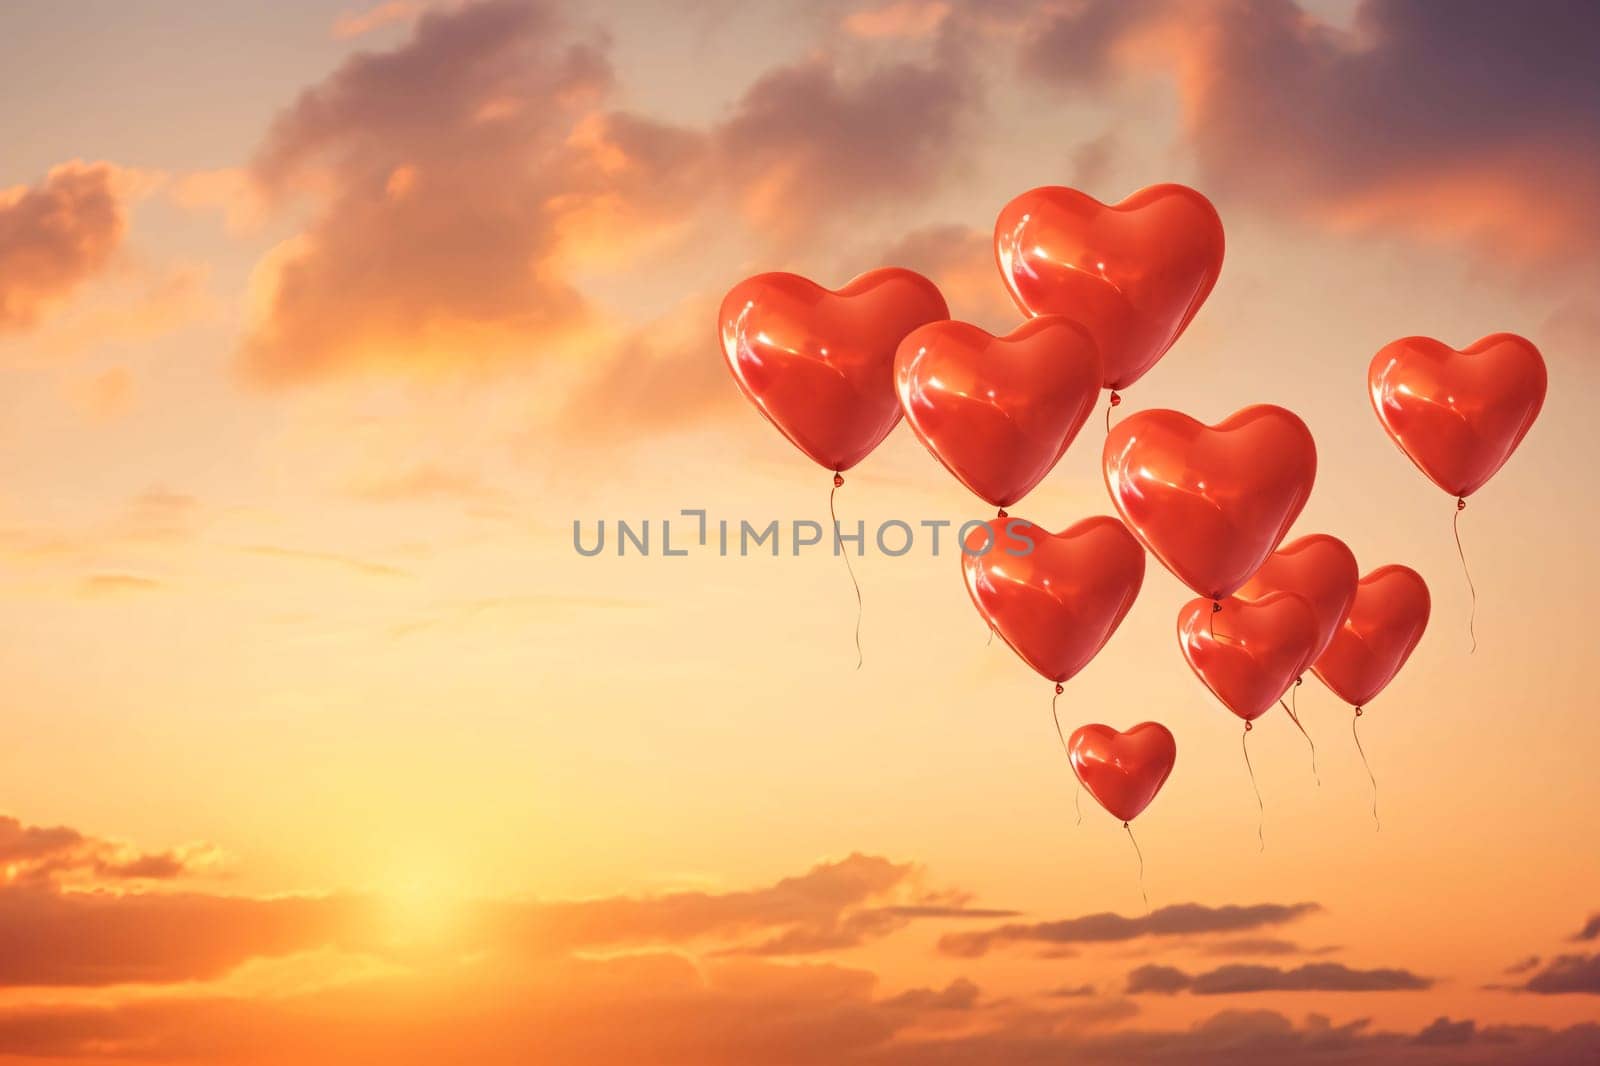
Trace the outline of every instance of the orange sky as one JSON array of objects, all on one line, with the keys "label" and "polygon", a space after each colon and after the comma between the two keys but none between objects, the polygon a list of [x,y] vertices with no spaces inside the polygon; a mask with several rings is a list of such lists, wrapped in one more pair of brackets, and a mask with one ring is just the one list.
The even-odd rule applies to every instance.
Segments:
[{"label": "orange sky", "polygon": [[[1600,87],[1589,67],[1600,25],[1587,10],[1468,3],[988,4],[933,0],[817,4],[450,2],[96,5],[21,2],[1,12],[0,331],[0,666],[8,740],[0,761],[0,1062],[340,1063],[1577,1062],[1600,1057],[1600,859],[1589,606],[1600,594],[1594,551],[1600,189]],[[1173,778],[1138,824],[1150,913],[1122,829],[1090,802],[1076,825],[1073,781],[1048,719],[1049,686],[984,633],[949,552],[860,558],[865,666],[854,671],[854,599],[841,564],[825,555],[581,558],[571,523],[661,521],[691,507],[734,523],[825,519],[828,479],[742,403],[715,347],[716,302],[747,273],[792,268],[830,286],[885,262],[927,271],[959,316],[1000,331],[1016,319],[990,260],[988,230],[1002,203],[1034,184],[1072,184],[1106,201],[1168,179],[1193,184],[1217,203],[1229,241],[1220,283],[1184,337],[1118,410],[1173,406],[1212,423],[1255,401],[1298,411],[1319,443],[1317,487],[1292,534],[1336,533],[1368,569],[1404,562],[1428,579],[1435,611],[1423,644],[1361,724],[1380,790],[1380,833],[1343,704],[1309,680],[1298,700],[1322,773],[1284,715],[1268,714],[1250,738],[1265,810],[1263,853],[1234,720],[1187,670],[1172,630],[1188,591],[1156,564],[1122,630],[1062,696],[1063,723],[1164,721],[1180,745]],[[1478,597],[1475,655],[1447,500],[1383,436],[1363,391],[1367,360],[1388,340],[1420,332],[1459,346],[1504,329],[1541,346],[1552,382],[1538,425],[1461,521]],[[988,517],[900,426],[838,493],[845,522]],[[1098,413],[1052,474],[1012,511],[1054,529],[1112,509],[1099,474]]]}]

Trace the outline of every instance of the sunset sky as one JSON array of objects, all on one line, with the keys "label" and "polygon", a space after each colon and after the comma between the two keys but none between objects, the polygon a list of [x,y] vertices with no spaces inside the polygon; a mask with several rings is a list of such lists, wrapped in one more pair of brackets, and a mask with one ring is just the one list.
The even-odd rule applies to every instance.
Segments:
[{"label": "sunset sky", "polygon": [[[343,0],[7,0],[0,21],[0,1062],[638,1064],[769,1066],[1195,1062],[1565,1063],[1600,1060],[1600,726],[1593,673],[1600,438],[1600,8],[1582,2],[833,0],[816,3]],[[989,233],[1002,204],[1033,185],[1067,184],[1109,202],[1164,180],[1191,184],[1214,201],[1228,234],[1222,277],[1190,329],[1118,408],[1175,407],[1209,423],[1261,401],[1299,412],[1320,451],[1315,492],[1292,532],[1341,536],[1366,570],[1403,562],[1429,582],[1433,619],[1412,660],[1361,720],[1383,820],[1377,832],[1346,706],[1310,677],[1297,699],[1320,762],[1280,711],[1250,734],[1265,845],[1234,719],[1187,669],[1173,627],[1190,592],[1154,561],[1124,627],[1061,697],[1062,724],[1164,722],[1178,738],[1174,775],[1137,824],[1150,910],[1122,827],[1077,791],[1049,717],[1051,687],[985,632],[949,548],[858,558],[865,665],[855,670],[855,598],[840,560],[825,554],[661,557],[661,522],[688,544],[698,508],[713,522],[826,520],[830,480],[743,401],[722,360],[714,326],[721,295],[749,273],[790,269],[831,287],[881,264],[928,273],[957,317],[1003,332],[1019,320],[994,267]],[[1477,590],[1476,653],[1449,500],[1383,434],[1364,391],[1371,354],[1410,333],[1463,346],[1498,330],[1528,336],[1549,364],[1550,396],[1528,439],[1461,516],[1461,537]],[[991,517],[901,426],[849,476],[836,501],[847,524]],[[1011,512],[1055,530],[1112,509],[1101,475],[1098,410],[1052,474]],[[650,520],[655,554],[579,556],[572,531]]]}]

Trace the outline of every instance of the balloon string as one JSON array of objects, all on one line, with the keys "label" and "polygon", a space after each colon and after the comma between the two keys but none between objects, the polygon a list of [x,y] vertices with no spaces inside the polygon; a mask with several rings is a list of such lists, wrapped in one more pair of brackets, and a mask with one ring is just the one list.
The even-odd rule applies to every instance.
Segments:
[{"label": "balloon string", "polygon": [[1472,643],[1470,653],[1475,653],[1476,648],[1475,625],[1476,597],[1475,587],[1465,558],[1459,531],[1459,518],[1466,505],[1465,498],[1458,498],[1456,510],[1452,520],[1453,531],[1463,572],[1467,582],[1471,596],[1471,606],[1469,616],[1469,633]]},{"label": "balloon string", "polygon": [[1124,821],[1124,828],[1134,848],[1138,862],[1138,876],[1141,895],[1148,912],[1150,906],[1144,882],[1144,864],[1142,853],[1132,832],[1130,822]]},{"label": "balloon string", "polygon": [[1373,791],[1372,812],[1376,831],[1381,831],[1381,825],[1378,814],[1377,789],[1376,781],[1360,740],[1357,726],[1359,719],[1362,715],[1362,709],[1357,706],[1352,721],[1352,734],[1364,765],[1369,775]]},{"label": "balloon string", "polygon": [[1055,692],[1052,698],[1051,707],[1056,730],[1064,753],[1070,758],[1070,750],[1066,741],[1059,719],[1057,707],[1057,702],[1063,691],[1062,685],[1058,683],[1055,687]]},{"label": "balloon string", "polygon": [[1279,702],[1293,722],[1300,731],[1307,741],[1310,748],[1312,771],[1318,787],[1320,788],[1320,777],[1317,766],[1315,745],[1302,723],[1298,718],[1295,709],[1280,697]]},{"label": "balloon string", "polygon": [[1300,726],[1303,734],[1306,738],[1311,751],[1313,774],[1318,788],[1320,788],[1320,775],[1317,769],[1315,745],[1298,718],[1297,709],[1297,695],[1298,689],[1303,683],[1303,676],[1296,678],[1294,686],[1291,690],[1290,699],[1292,716],[1296,724]]},{"label": "balloon string", "polygon": [[1258,802],[1259,819],[1258,824],[1258,839],[1260,843],[1260,851],[1264,852],[1264,807],[1258,785],[1255,778],[1248,751],[1248,736],[1251,730],[1251,725],[1248,721],[1241,737],[1241,746],[1253,789]]},{"label": "balloon string", "polygon": [[995,630],[991,627],[989,630],[988,638],[986,642],[986,646],[992,645],[993,638],[995,634]]},{"label": "balloon string", "polygon": [[[1068,746],[1060,723],[1057,707],[1057,702],[1063,691],[1062,685],[1057,683],[1051,705],[1053,718],[1056,730],[1064,752],[1068,757],[1070,765],[1070,750]],[[1076,825],[1082,825],[1082,818],[1081,799],[1083,791],[1082,779],[1077,779],[1077,790],[1075,794]],[[1074,768],[1075,779],[1078,777]]]},{"label": "balloon string", "polygon": [[[863,658],[861,639],[861,629],[863,610],[861,590],[853,571],[848,552],[841,550],[841,554],[854,589],[858,607],[855,631],[855,642],[858,653],[858,661],[856,669],[861,669]],[[842,549],[842,539],[839,534],[839,529],[835,506],[835,497],[838,490],[843,484],[842,474],[836,473],[829,497],[829,509],[835,535],[834,545],[836,549]]]}]

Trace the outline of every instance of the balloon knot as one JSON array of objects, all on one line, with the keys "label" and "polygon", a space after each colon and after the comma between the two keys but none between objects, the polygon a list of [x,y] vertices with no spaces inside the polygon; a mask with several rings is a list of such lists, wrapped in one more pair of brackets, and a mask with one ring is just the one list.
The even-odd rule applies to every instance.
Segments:
[{"label": "balloon knot", "polygon": [[1058,695],[1062,694],[1064,691],[1063,685],[1058,682],[1055,686],[1055,694]]},{"label": "balloon knot", "polygon": [[844,483],[842,473],[836,472],[833,478],[833,484],[835,488],[842,487]]},{"label": "balloon knot", "polygon": [[1354,711],[1355,717],[1360,718],[1363,714],[1363,710],[1361,707],[1357,706]]},{"label": "balloon knot", "polygon": [[1212,613],[1219,613],[1222,609],[1222,604],[1218,601],[1214,600],[1212,604]]},{"label": "balloon knot", "polygon": [[1458,511],[1464,510],[1466,506],[1466,501],[1464,497],[1458,497],[1456,502]]},{"label": "balloon knot", "polygon": [[1003,519],[1009,517],[1005,509],[999,507],[997,517]]},{"label": "balloon knot", "polygon": [[1110,407],[1118,407],[1122,401],[1120,394],[1117,391],[1113,390],[1110,395],[1109,400]]},{"label": "balloon knot", "polygon": [[1253,730],[1253,722],[1248,720],[1244,724],[1244,731],[1247,733]]},{"label": "balloon knot", "polygon": [[1124,821],[1122,826],[1126,829],[1130,829],[1130,825],[1129,821]]},{"label": "balloon knot", "polygon": [[1303,684],[1303,675],[1295,679],[1294,685],[1297,687]]}]

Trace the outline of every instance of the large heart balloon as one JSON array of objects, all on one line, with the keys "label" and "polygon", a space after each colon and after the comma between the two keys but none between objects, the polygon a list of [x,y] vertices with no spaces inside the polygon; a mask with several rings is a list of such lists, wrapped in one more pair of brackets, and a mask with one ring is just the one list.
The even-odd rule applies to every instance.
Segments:
[{"label": "large heart balloon", "polygon": [[1194,599],[1179,612],[1178,633],[1181,649],[1192,670],[1224,705],[1248,723],[1271,708],[1310,664],[1318,635],[1318,619],[1312,604],[1294,592],[1275,592],[1256,600],[1227,599],[1218,613],[1208,599]]},{"label": "large heart balloon", "polygon": [[1026,322],[1005,337],[995,337],[974,325],[952,321],[934,322],[914,330],[901,343],[894,363],[901,408],[914,432],[931,453],[972,492],[1001,509],[1018,501],[1054,467],[1097,403],[1102,368],[1093,343],[1078,324],[1060,316],[1042,316]]},{"label": "large heart balloon", "polygon": [[1382,566],[1360,580],[1353,606],[1328,647],[1312,667],[1315,673],[1340,699],[1359,708],[1371,701],[1394,678],[1421,639],[1429,617],[1431,602],[1425,581],[1412,569],[1399,565]]},{"label": "large heart balloon", "polygon": [[1159,409],[1138,412],[1119,423],[1106,438],[1103,451],[1104,475],[1113,501],[1131,530],[1175,575],[1199,595],[1216,601],[1236,591],[1261,567],[1301,511],[1312,489],[1317,464],[1314,440],[1304,423],[1290,411],[1272,405],[1253,405],[1211,428],[1179,412]]},{"label": "large heart balloon", "polygon": [[864,273],[834,292],[792,273],[766,273],[746,279],[730,290],[720,307],[719,328],[726,360],[741,390],[792,443],[827,470],[840,471],[852,468],[885,438],[901,416],[893,379],[894,354],[901,339],[919,325],[949,317],[945,302],[933,282],[907,269],[885,268]]},{"label": "large heart balloon", "polygon": [[1484,485],[1510,457],[1540,412],[1547,391],[1547,370],[1535,345],[1514,334],[1501,333],[1488,336],[1459,351],[1427,337],[1407,337],[1385,346],[1373,357],[1368,374],[1370,399],[1385,430],[1422,472],[1448,493],[1463,500]]},{"label": "large heart balloon", "polygon": [[1072,733],[1068,746],[1070,761],[1080,782],[1109,813],[1126,824],[1138,816],[1150,803],[1169,777],[1175,762],[1176,744],[1171,732],[1159,723],[1143,722],[1122,733],[1101,724],[1084,725]]},{"label": "large heart balloon", "polygon": [[1125,389],[1149,370],[1177,340],[1215,285],[1223,260],[1224,238],[1221,222],[1211,203],[1199,192],[1181,185],[1163,184],[1142,189],[1116,205],[1106,205],[1078,191],[1062,187],[1040,187],[1019,195],[1000,211],[993,238],[1000,272],[1015,302],[1027,314],[1061,313],[1082,323],[1094,338],[1104,363],[1104,387]]},{"label": "large heart balloon", "polygon": [[963,545],[962,565],[968,591],[979,612],[1025,662],[1047,679],[1060,684],[1077,674],[1110,639],[1135,601],[1145,571],[1144,551],[1117,519],[1097,515],[1054,534],[1019,518],[997,519],[970,530]]},{"label": "large heart balloon", "polygon": [[1296,539],[1273,553],[1251,579],[1235,593],[1235,598],[1246,600],[1260,599],[1276,592],[1294,592],[1309,602],[1317,616],[1318,638],[1308,661],[1315,661],[1325,650],[1347,615],[1354,600],[1360,575],[1358,564],[1351,550],[1339,539],[1326,534],[1313,534]]}]

